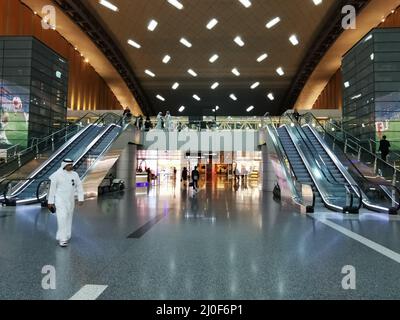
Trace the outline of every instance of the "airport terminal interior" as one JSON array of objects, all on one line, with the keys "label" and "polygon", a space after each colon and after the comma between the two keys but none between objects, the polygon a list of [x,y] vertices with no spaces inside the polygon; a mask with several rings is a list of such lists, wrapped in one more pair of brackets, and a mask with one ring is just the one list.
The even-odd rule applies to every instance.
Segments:
[{"label": "airport terminal interior", "polygon": [[400,135],[400,0],[50,0],[0,0],[0,300],[273,300],[400,299]]}]

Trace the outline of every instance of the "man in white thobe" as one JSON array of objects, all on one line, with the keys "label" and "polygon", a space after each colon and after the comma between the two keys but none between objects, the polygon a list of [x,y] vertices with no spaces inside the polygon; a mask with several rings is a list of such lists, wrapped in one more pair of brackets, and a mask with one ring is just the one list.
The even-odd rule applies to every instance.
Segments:
[{"label": "man in white thobe", "polygon": [[50,210],[55,209],[56,211],[57,222],[58,228],[56,238],[58,240],[61,247],[66,247],[71,239],[73,215],[75,206],[75,196],[77,193],[79,205],[83,205],[84,197],[84,193],[82,183],[77,173],[73,171],[73,160],[67,159],[63,161],[60,169],[50,176],[51,183],[48,198],[48,206]]}]

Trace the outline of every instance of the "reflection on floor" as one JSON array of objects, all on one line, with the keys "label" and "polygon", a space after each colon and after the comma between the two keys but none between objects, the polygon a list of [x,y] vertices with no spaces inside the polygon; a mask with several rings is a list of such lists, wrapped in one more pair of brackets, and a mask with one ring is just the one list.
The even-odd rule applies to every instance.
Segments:
[{"label": "reflection on floor", "polygon": [[[256,183],[230,182],[223,178],[212,182],[201,181],[199,193],[194,194],[191,188],[184,188],[179,181],[136,193],[127,191],[87,201],[84,207],[78,209],[75,217],[72,243],[68,249],[59,248],[54,240],[56,227],[55,218],[39,207],[2,208],[0,215],[0,299],[68,299],[87,284],[108,286],[98,299],[319,299],[400,298],[399,264],[383,255],[312,218],[294,212],[273,201],[271,194],[262,192]],[[324,217],[394,251],[398,251],[399,221],[380,218],[360,217],[341,219],[342,215],[333,214]],[[355,266],[357,290],[344,290],[342,286],[342,268],[347,265]],[[56,290],[43,290],[42,283],[44,266],[54,266],[56,271]]]}]

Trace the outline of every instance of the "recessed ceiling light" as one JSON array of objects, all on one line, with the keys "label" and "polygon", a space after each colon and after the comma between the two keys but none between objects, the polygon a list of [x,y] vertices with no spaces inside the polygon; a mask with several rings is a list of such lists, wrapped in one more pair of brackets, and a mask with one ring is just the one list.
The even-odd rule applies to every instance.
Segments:
[{"label": "recessed ceiling light", "polygon": [[266,25],[267,28],[269,29],[273,27],[281,21],[280,17],[277,17],[269,21]]},{"label": "recessed ceiling light", "polygon": [[157,95],[156,98],[162,101],[165,101],[165,98],[163,96],[159,95]]},{"label": "recessed ceiling light", "polygon": [[242,3],[242,5],[246,7],[247,8],[248,8],[252,5],[250,1],[248,0],[239,0],[240,3]]},{"label": "recessed ceiling light", "polygon": [[232,71],[233,74],[237,76],[240,76],[240,73],[238,69],[237,68],[233,68]]},{"label": "recessed ceiling light", "polygon": [[153,77],[157,76],[153,73],[153,72],[149,70],[145,70],[145,73],[150,76]]},{"label": "recessed ceiling light", "polygon": [[273,94],[274,93],[269,93],[268,96],[269,100],[273,101],[275,98]]},{"label": "recessed ceiling light", "polygon": [[373,52],[370,56],[370,59],[373,60],[374,60],[375,56]]},{"label": "recessed ceiling light", "polygon": [[349,81],[348,81],[344,83],[345,88],[348,88],[350,85]]},{"label": "recessed ceiling light", "polygon": [[321,4],[322,2],[322,0],[313,0],[314,4],[317,5]]},{"label": "recessed ceiling light", "polygon": [[234,95],[236,94],[230,94],[230,98],[235,101],[237,101],[238,100],[236,96]]},{"label": "recessed ceiling light", "polygon": [[240,36],[237,36],[234,40],[235,43],[242,47],[245,45],[244,41],[242,40]]},{"label": "recessed ceiling light", "polygon": [[219,56],[218,54],[215,54],[209,59],[210,63],[213,63],[218,60]]},{"label": "recessed ceiling light", "polygon": [[173,84],[172,89],[174,90],[178,89],[179,85],[180,84],[176,82],[176,83]]},{"label": "recessed ceiling light", "polygon": [[261,62],[265,60],[268,56],[268,54],[266,53],[264,53],[257,58],[257,62]]},{"label": "recessed ceiling light", "polygon": [[299,43],[299,41],[296,35],[291,35],[289,39],[290,42],[295,46],[297,46]]},{"label": "recessed ceiling light", "polygon": [[128,44],[138,49],[142,48],[141,47],[141,45],[135,41],[131,39],[130,39],[126,42],[128,42]]},{"label": "recessed ceiling light", "polygon": [[195,100],[200,101],[201,101],[201,99],[198,95],[194,94],[193,97]]},{"label": "recessed ceiling light", "polygon": [[193,47],[192,46],[192,45],[189,41],[184,38],[181,38],[180,41],[180,43],[189,48]]},{"label": "recessed ceiling light", "polygon": [[185,110],[185,106],[181,106],[178,111],[181,112],[183,112]]},{"label": "recessed ceiling light", "polygon": [[158,22],[157,21],[153,19],[153,20],[150,21],[148,25],[148,30],[153,31],[155,30],[158,25]]},{"label": "recessed ceiling light", "polygon": [[193,70],[192,69],[188,69],[188,71],[187,72],[194,77],[197,77],[197,73]]},{"label": "recessed ceiling light", "polygon": [[276,72],[281,76],[283,76],[285,74],[282,67],[280,67],[276,69]]},{"label": "recessed ceiling light", "polygon": [[115,12],[117,12],[119,10],[117,6],[116,6],[110,2],[106,0],[100,0],[99,3],[105,7]]},{"label": "recessed ceiling light", "polygon": [[181,10],[185,7],[177,0],[167,0],[170,4],[177,8],[177,9]]},{"label": "recessed ceiling light", "polygon": [[221,108],[218,106],[216,106],[215,109],[217,111]]},{"label": "recessed ceiling light", "polygon": [[250,111],[254,110],[254,106],[251,106],[246,109],[247,112],[252,112]]},{"label": "recessed ceiling light", "polygon": [[218,20],[214,18],[210,20],[207,25],[207,29],[211,30],[212,29],[218,24]]},{"label": "recessed ceiling light", "polygon": [[165,55],[162,61],[163,63],[167,64],[171,59],[172,58],[168,55]]},{"label": "recessed ceiling light", "polygon": [[214,90],[220,85],[218,84],[220,83],[216,82],[212,84],[211,89]]},{"label": "recessed ceiling light", "polygon": [[260,82],[256,82],[251,85],[251,89],[253,89],[257,88],[260,84]]}]

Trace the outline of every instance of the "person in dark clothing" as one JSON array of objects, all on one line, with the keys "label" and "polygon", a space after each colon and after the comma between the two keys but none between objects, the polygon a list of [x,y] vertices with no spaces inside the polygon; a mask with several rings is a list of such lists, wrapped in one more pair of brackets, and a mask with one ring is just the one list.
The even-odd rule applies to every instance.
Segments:
[{"label": "person in dark clothing", "polygon": [[299,111],[298,113],[297,109],[294,109],[293,115],[297,122],[299,122],[300,116]]},{"label": "person in dark clothing", "polygon": [[145,122],[145,131],[147,132],[152,128],[152,124],[150,119],[149,116],[147,116]]},{"label": "person in dark clothing", "polygon": [[186,187],[186,185],[188,178],[188,171],[186,167],[184,167],[182,173],[182,181],[185,187]]},{"label": "person in dark clothing", "polygon": [[379,150],[381,153],[382,160],[387,161],[387,156],[388,156],[390,152],[390,148],[391,146],[389,141],[388,141],[386,136],[383,136],[383,138],[380,142]]},{"label": "person in dark clothing", "polygon": [[197,171],[197,166],[195,166],[194,171],[193,169],[191,176],[193,185],[193,189],[196,193],[198,189],[198,183],[200,176],[198,169]]},{"label": "person in dark clothing", "polygon": [[138,126],[139,124],[139,130],[142,130],[143,126],[143,118],[141,114],[139,117]]},{"label": "person in dark clothing", "polygon": [[129,113],[131,113],[130,109],[128,108],[130,107],[126,107],[123,113],[123,116],[125,116]]}]

